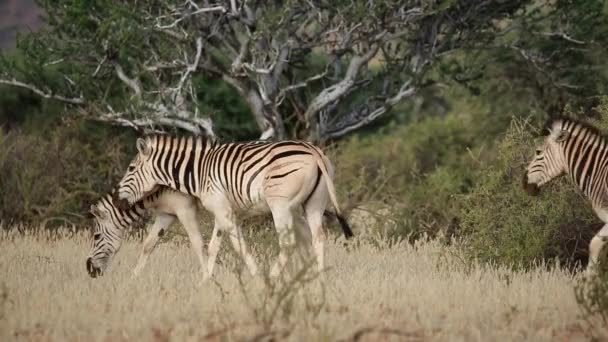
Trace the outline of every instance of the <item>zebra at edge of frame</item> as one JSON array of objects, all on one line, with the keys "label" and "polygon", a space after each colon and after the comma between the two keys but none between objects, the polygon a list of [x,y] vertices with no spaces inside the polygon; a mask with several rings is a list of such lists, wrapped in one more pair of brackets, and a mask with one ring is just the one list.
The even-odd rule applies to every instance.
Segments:
[{"label": "zebra at edge of frame", "polygon": [[589,245],[589,260],[586,272],[589,273],[597,262],[601,249],[608,239],[608,207],[606,201],[608,193],[608,140],[596,129],[585,123],[573,119],[561,117],[548,120],[546,127],[546,136],[543,141],[536,149],[534,158],[527,167],[523,182],[524,189],[531,195],[537,195],[543,185],[560,176],[567,174],[590,201],[593,209],[596,214],[605,224],[601,229],[592,239]]},{"label": "zebra at edge of frame", "polygon": [[164,135],[153,135],[136,141],[138,152],[116,189],[114,200],[120,207],[128,207],[162,184],[199,198],[203,207],[214,215],[214,227],[208,249],[209,256],[206,277],[212,277],[216,257],[221,243],[221,231],[227,232],[236,250],[244,260],[251,274],[257,274],[257,266],[243,239],[241,228],[237,223],[237,217],[243,214],[254,215],[271,212],[279,239],[280,253],[271,270],[270,276],[277,276],[288,261],[288,252],[295,244],[293,211],[302,207],[311,233],[313,250],[319,271],[324,269],[324,244],[326,237],[322,225],[322,218],[329,198],[333,205],[344,234],[348,238],[353,235],[341,213],[337,202],[333,180],[333,167],[320,148],[303,141],[257,142],[228,143],[222,144],[199,137],[175,137]]},{"label": "zebra at edge of frame", "polygon": [[157,244],[159,238],[164,232],[177,218],[183,226],[189,237],[193,250],[201,265],[201,271],[205,272],[205,255],[203,242],[196,218],[197,209],[196,198],[166,187],[160,187],[156,192],[152,193],[125,210],[116,207],[113,202],[111,193],[104,196],[95,204],[91,206],[90,213],[94,216],[93,241],[90,253],[86,260],[86,268],[90,276],[94,278],[103,274],[114,256],[121,246],[124,232],[129,226],[140,220],[147,210],[154,210],[154,222],[145,240],[136,266],[133,271],[133,276],[139,275]]}]

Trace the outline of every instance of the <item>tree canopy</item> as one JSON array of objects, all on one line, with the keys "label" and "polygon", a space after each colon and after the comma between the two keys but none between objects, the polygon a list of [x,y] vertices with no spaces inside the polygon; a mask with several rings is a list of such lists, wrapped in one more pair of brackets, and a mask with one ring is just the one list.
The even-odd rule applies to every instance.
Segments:
[{"label": "tree canopy", "polygon": [[[176,128],[199,134],[214,134],[214,122],[231,122],[232,110],[209,113],[199,99],[208,93],[226,97],[225,108],[242,102],[261,139],[296,137],[317,141],[337,138],[375,122],[426,87],[447,82],[464,84],[475,93],[481,87],[489,87],[488,76],[538,92],[537,96],[551,103],[568,101],[568,96],[590,96],[604,91],[606,74],[601,56],[605,56],[607,25],[602,1],[517,1],[490,0],[340,1],[317,0],[253,1],[163,1],[57,0],[39,2],[46,13],[47,29],[20,36],[18,43],[19,59],[7,54],[0,55],[0,83],[28,89],[41,96],[66,103],[66,114],[151,131]],[[230,88],[229,92],[217,91],[217,87]]]}]

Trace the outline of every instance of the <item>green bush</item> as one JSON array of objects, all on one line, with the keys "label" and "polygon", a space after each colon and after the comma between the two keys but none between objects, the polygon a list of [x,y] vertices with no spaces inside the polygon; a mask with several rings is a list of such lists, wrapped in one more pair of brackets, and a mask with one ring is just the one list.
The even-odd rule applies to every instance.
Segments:
[{"label": "green bush", "polygon": [[126,149],[131,147],[121,135],[101,126],[84,124],[80,126],[59,127],[44,134],[38,133],[25,133],[15,130],[6,133],[0,130],[0,190],[0,218],[7,223],[53,224],[78,223],[82,221],[90,205],[111,188],[114,183],[122,174],[130,156]]},{"label": "green bush", "polygon": [[534,146],[541,138],[536,138],[534,133],[538,132],[538,128],[531,126],[526,120],[514,119],[509,129],[497,148],[493,160],[480,166],[476,184],[469,194],[462,196],[461,230],[467,236],[469,255],[484,261],[503,263],[516,267],[529,265],[540,260],[557,257],[566,263],[581,257],[578,250],[569,250],[574,245],[585,249],[594,231],[589,227],[598,222],[588,202],[571,181],[565,177],[556,180],[546,186],[538,197],[530,197],[522,188],[522,178],[527,164],[533,154]]},{"label": "green bush", "polygon": [[360,204],[390,207],[394,220],[398,221],[397,228],[392,233],[401,236],[416,238],[424,234],[432,236],[445,229],[454,221],[459,210],[453,196],[467,192],[473,181],[474,169],[471,165],[478,154],[475,127],[470,116],[451,115],[444,117],[433,117],[405,126],[391,127],[383,133],[365,137],[354,136],[343,143],[335,153],[334,162],[337,167],[337,188],[348,201],[346,207],[351,208]]}]

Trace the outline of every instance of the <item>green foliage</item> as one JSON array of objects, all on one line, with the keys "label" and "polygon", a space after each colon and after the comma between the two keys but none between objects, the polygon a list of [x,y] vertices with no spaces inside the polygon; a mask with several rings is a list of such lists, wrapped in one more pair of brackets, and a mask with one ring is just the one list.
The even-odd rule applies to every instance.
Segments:
[{"label": "green foliage", "polygon": [[448,226],[454,220],[458,203],[454,199],[454,195],[465,192],[471,185],[474,171],[470,166],[472,162],[470,148],[476,145],[476,136],[470,117],[450,116],[444,118],[434,117],[406,126],[393,127],[384,133],[365,137],[353,137],[341,146],[334,162],[339,166],[337,179],[338,187],[347,193],[341,198],[349,198],[349,207],[362,203],[372,203],[388,205],[392,208],[394,219],[400,223],[398,228],[394,233],[403,236],[409,235],[417,237],[424,233],[432,236]]},{"label": "green foliage", "polygon": [[[607,93],[608,65],[605,58],[608,44],[608,18],[603,11],[605,0],[579,0],[573,1],[559,0],[557,1],[532,1],[509,19],[495,22],[494,29],[488,37],[477,42],[477,48],[465,49],[462,53],[443,60],[440,67],[439,77],[449,79],[465,85],[475,94],[482,93],[488,95],[489,103],[497,112],[508,106],[535,108],[547,112],[561,112],[567,104],[585,105],[588,109],[593,106],[593,97]],[[518,101],[509,103],[512,97],[503,97],[506,92],[518,95]]]},{"label": "green foliage", "polygon": [[60,127],[44,135],[23,133],[16,130],[6,133],[0,131],[0,187],[3,191],[0,195],[0,217],[6,222],[43,223],[62,224],[66,222],[78,223],[82,221],[90,205],[102,194],[110,190],[112,185],[122,172],[129,159],[127,148],[133,148],[125,140],[125,134],[119,135],[98,125],[82,125],[84,126]]},{"label": "green foliage", "polygon": [[585,241],[589,242],[590,224],[598,221],[592,211],[588,202],[568,179],[561,178],[546,186],[539,197],[529,197],[521,187],[525,168],[533,153],[533,142],[539,142],[534,133],[539,130],[524,120],[516,118],[495,151],[496,155],[492,160],[479,166],[477,170],[478,180],[469,194],[458,199],[462,202],[461,225],[462,233],[468,237],[468,251],[470,256],[485,261],[526,267],[543,259],[559,257],[564,261],[571,261],[576,251],[566,250],[566,242],[572,239],[580,241],[580,245],[586,247]]},{"label": "green foliage", "polygon": [[259,131],[256,125],[251,119],[251,113],[243,99],[237,91],[222,80],[201,76],[197,76],[192,80],[197,90],[199,102],[198,106],[201,113],[205,115],[210,115],[213,120],[215,132],[222,139],[239,141],[246,140],[253,140],[259,135]]}]

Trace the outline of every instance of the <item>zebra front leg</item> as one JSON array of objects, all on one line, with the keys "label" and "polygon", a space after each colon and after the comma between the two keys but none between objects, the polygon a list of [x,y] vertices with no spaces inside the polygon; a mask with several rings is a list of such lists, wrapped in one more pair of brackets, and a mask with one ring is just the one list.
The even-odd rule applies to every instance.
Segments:
[{"label": "zebra front leg", "polygon": [[293,215],[291,209],[285,206],[273,206],[271,209],[276,231],[278,235],[280,251],[277,260],[271,269],[270,276],[273,277],[277,277],[283,269],[287,263],[289,254],[291,254],[295,245],[295,236],[293,228]]},{"label": "zebra front leg", "polygon": [[586,273],[589,274],[593,271],[597,264],[601,250],[603,246],[608,240],[608,224],[605,224],[602,228],[592,239],[589,246],[589,261],[587,266]]},{"label": "zebra front leg", "polygon": [[155,220],[147,236],[144,241],[142,250],[136,266],[133,271],[133,277],[137,277],[141,272],[146,264],[149,257],[155,248],[158,241],[159,237],[163,235],[166,228],[175,221],[176,217],[172,215],[168,214],[160,213],[156,213]]},{"label": "zebra front leg", "polygon": [[178,218],[182,224],[188,235],[190,240],[193,251],[199,261],[204,280],[206,277],[206,272],[207,266],[206,253],[202,236],[197,223],[196,216],[196,207],[193,206],[177,212]]},{"label": "zebra front leg", "polygon": [[253,256],[249,252],[243,236],[241,228],[236,224],[234,216],[230,210],[216,210],[215,215],[215,225],[224,231],[228,233],[233,247],[237,253],[244,261],[251,275],[256,276],[258,268]]}]

